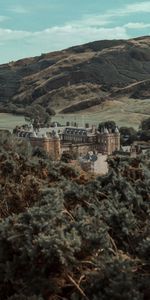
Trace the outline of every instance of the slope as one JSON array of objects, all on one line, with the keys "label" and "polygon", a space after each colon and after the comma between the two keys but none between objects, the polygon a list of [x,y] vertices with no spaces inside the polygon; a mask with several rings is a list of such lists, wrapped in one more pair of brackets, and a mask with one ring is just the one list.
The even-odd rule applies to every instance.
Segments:
[{"label": "slope", "polygon": [[109,99],[113,98],[120,95],[129,95],[129,97],[146,99],[150,97],[150,37],[143,37],[129,40],[100,41],[94,42],[60,51],[44,54],[38,57],[24,59],[0,66],[0,111],[7,112],[15,111],[23,114],[25,107],[36,103],[40,104],[46,108],[51,107],[59,111],[80,102],[87,101],[83,106],[84,110],[88,106],[90,100],[90,105]]}]

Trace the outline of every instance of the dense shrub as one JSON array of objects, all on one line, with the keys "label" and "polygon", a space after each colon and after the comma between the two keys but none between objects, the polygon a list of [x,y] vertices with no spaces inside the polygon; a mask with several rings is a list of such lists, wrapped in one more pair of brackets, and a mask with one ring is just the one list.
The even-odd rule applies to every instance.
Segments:
[{"label": "dense shrub", "polygon": [[109,299],[116,300],[146,300],[150,299],[150,291],[149,287],[150,269],[149,259],[150,249],[150,209],[149,205],[150,197],[150,171],[149,154],[135,159],[114,157],[108,160],[110,166],[109,173],[104,176],[91,179],[85,182],[80,181],[80,174],[67,164],[60,162],[53,162],[46,158],[36,156],[32,157],[32,152],[24,155],[14,148],[0,146],[0,211],[1,215],[0,232],[0,299],[17,300],[52,300],[56,299],[87,300],[105,300]]}]

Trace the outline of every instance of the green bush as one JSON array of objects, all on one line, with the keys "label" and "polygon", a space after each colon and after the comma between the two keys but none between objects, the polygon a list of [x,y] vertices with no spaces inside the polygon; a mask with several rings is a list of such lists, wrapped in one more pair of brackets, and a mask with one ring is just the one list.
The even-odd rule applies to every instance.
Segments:
[{"label": "green bush", "polygon": [[[109,299],[116,300],[143,300],[150,299],[150,291],[149,287],[150,269],[149,259],[150,249],[149,237],[150,219],[149,201],[150,189],[149,154],[133,159],[125,157],[109,158],[109,173],[104,176],[91,179],[84,182],[80,181],[80,174],[67,164],[60,162],[53,162],[46,158],[24,154],[19,149],[5,144],[0,149],[0,210],[1,214],[0,231],[0,299],[17,300],[52,300],[56,299],[87,300],[105,300]],[[127,171],[132,169],[138,173],[142,167],[143,173],[136,179],[130,177]]]}]

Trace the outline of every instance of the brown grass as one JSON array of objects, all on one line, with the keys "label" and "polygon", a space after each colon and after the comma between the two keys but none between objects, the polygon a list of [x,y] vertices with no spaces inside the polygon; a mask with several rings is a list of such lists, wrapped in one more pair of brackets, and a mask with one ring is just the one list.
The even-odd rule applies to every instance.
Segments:
[{"label": "brown grass", "polygon": [[[100,105],[94,106],[90,108],[80,112],[72,114],[59,114],[59,110],[57,111],[57,115],[51,119],[54,121],[57,121],[64,125],[65,125],[67,120],[71,122],[69,123],[76,122],[81,126],[82,126],[86,123],[98,125],[101,122],[108,120],[114,120],[120,126],[131,126],[137,129],[141,121],[146,118],[150,116],[150,99],[144,100],[134,99],[130,99],[124,96],[123,98],[111,101],[108,101]],[[0,128],[8,128],[12,129],[17,125],[25,123],[23,116],[17,116],[9,114],[0,114]]]}]

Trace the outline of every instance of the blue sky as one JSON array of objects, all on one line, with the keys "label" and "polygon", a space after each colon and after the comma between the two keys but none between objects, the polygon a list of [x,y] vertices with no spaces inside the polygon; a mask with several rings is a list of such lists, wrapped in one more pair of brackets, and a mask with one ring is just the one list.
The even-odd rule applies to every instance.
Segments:
[{"label": "blue sky", "polygon": [[109,39],[126,39],[150,34],[150,1],[134,0],[75,0],[0,0],[0,63],[8,62],[25,57],[40,55],[42,53],[63,49],[72,46],[96,40]]}]

